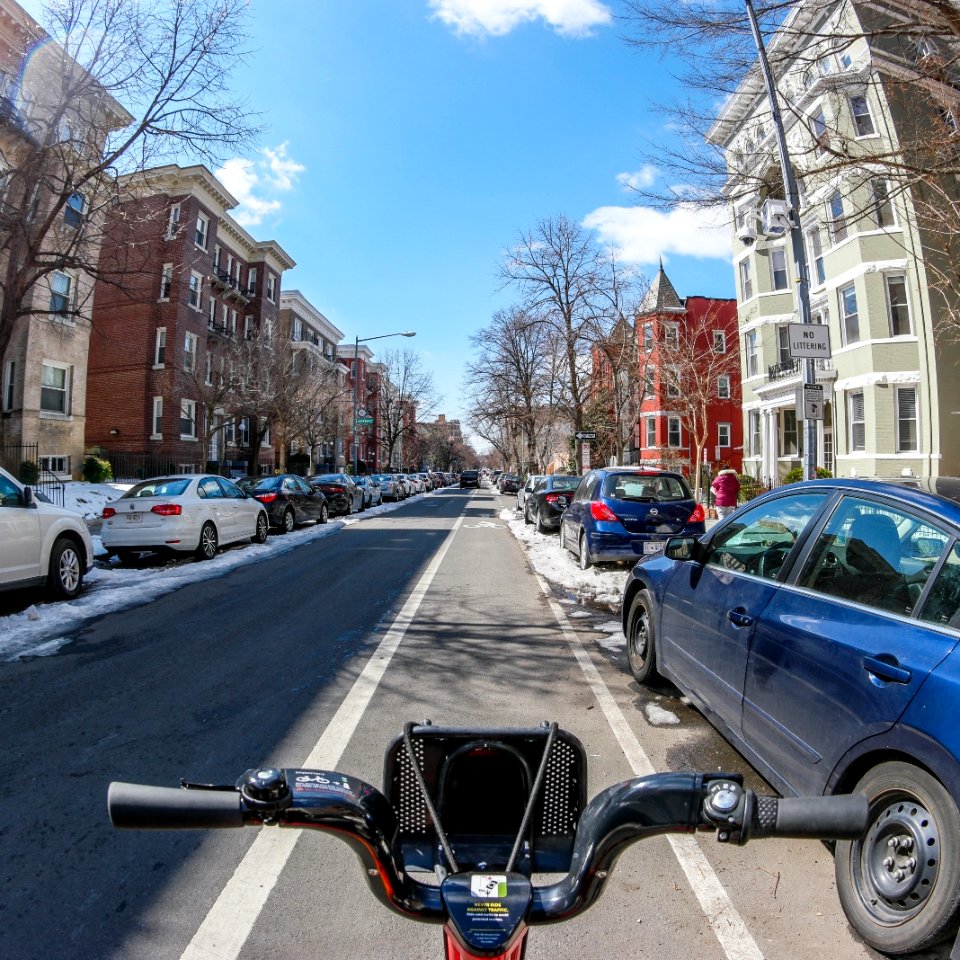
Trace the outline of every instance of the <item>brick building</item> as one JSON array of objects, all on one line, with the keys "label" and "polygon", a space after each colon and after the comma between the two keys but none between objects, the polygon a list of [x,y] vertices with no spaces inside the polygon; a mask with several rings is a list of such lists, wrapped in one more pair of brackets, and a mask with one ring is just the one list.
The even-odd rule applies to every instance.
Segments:
[{"label": "brick building", "polygon": [[205,167],[168,165],[147,171],[125,187],[134,198],[122,204],[109,220],[101,256],[102,269],[112,276],[96,284],[94,318],[95,334],[90,341],[86,444],[102,448],[114,458],[143,461],[136,469],[146,473],[205,470],[208,462],[227,463],[232,473],[243,471],[243,460],[271,470],[275,461],[268,431],[256,442],[263,427],[244,414],[230,385],[245,360],[237,348],[275,330],[279,315],[281,276],[295,263],[276,241],[257,241],[228,215],[238,202]]}]

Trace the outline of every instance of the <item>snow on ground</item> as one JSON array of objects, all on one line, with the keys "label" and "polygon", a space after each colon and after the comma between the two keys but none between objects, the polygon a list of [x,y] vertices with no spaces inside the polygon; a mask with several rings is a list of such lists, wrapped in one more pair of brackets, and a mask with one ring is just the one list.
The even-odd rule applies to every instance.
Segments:
[{"label": "snow on ground", "polygon": [[646,703],[643,708],[645,715],[649,723],[654,726],[674,725],[680,723],[679,718],[672,712],[661,707],[654,703]]}]

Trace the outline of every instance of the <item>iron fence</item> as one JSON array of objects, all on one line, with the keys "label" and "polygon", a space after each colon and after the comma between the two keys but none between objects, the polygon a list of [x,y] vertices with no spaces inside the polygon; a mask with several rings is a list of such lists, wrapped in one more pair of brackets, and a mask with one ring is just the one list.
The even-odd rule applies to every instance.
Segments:
[{"label": "iron fence", "polygon": [[58,476],[45,467],[41,466],[38,443],[8,444],[0,445],[0,465],[23,483],[32,487],[48,501],[62,507],[65,502],[65,485]]}]

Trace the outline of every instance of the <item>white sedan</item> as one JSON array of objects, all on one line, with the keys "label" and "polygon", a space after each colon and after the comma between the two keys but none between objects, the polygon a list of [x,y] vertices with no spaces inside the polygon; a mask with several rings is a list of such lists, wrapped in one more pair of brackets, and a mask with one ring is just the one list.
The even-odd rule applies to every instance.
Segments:
[{"label": "white sedan", "polygon": [[109,503],[103,511],[103,524],[100,536],[105,549],[123,562],[139,552],[192,553],[199,559],[212,559],[222,545],[250,539],[258,543],[265,542],[269,528],[268,517],[261,503],[248,495],[235,484],[219,476],[197,475],[156,478],[139,482],[118,499]]}]

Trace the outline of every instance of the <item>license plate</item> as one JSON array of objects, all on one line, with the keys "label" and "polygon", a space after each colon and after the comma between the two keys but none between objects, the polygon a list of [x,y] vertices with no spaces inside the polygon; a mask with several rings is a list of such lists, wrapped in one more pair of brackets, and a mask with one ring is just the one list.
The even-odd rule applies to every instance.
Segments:
[{"label": "license plate", "polygon": [[643,553],[646,555],[656,554],[662,552],[665,548],[666,541],[648,541],[643,544]]},{"label": "license plate", "polygon": [[132,512],[125,515],[127,523],[133,523],[142,522],[143,517],[142,513],[136,512]]}]

